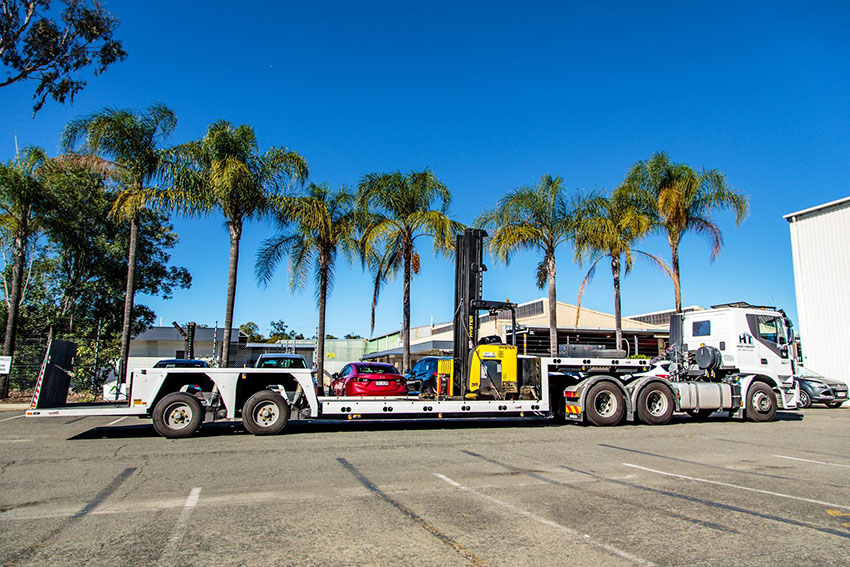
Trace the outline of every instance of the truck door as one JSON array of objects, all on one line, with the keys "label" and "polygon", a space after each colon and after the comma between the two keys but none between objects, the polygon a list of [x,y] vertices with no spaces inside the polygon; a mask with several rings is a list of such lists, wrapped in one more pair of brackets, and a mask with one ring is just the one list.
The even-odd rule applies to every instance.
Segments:
[{"label": "truck door", "polygon": [[747,320],[756,345],[756,366],[764,374],[776,377],[783,381],[787,380],[792,375],[790,355],[785,322],[783,318],[772,315],[747,314]]}]

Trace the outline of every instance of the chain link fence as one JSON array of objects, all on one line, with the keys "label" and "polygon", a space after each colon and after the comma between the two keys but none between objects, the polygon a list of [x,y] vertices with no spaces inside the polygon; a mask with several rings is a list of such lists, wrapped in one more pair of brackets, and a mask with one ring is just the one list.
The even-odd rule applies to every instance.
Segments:
[{"label": "chain link fence", "polygon": [[[77,344],[77,353],[74,359],[74,366],[71,372],[72,382],[72,390],[79,393],[86,392],[97,394],[107,379],[116,373],[115,362],[110,356],[103,340],[83,338],[67,339]],[[48,343],[47,338],[18,338],[16,342],[9,377],[10,389],[27,391],[34,388],[46,353]]]}]

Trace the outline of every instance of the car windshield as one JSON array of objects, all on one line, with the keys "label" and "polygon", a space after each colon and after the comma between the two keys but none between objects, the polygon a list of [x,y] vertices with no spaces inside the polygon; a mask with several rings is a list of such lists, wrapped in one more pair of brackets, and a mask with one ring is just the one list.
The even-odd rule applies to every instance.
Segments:
[{"label": "car windshield", "polygon": [[277,357],[273,358],[267,358],[261,359],[258,368],[307,368],[305,361],[299,357]]},{"label": "car windshield", "polygon": [[390,365],[382,365],[373,364],[371,365],[355,365],[359,373],[370,374],[398,374],[397,370],[394,366]]}]

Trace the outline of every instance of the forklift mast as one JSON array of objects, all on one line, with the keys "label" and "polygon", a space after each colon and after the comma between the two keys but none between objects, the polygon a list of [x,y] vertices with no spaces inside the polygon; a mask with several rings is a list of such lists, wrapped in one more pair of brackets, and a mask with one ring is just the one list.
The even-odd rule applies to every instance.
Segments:
[{"label": "forklift mast", "polygon": [[482,300],[482,277],[487,268],[482,262],[483,250],[483,241],[487,234],[484,230],[470,228],[456,237],[456,255],[455,294],[453,328],[453,393],[462,397],[467,393],[469,383],[468,374],[470,370],[471,354],[478,342],[479,328],[479,311],[485,310],[493,314],[510,309],[512,324],[512,344],[516,345],[516,303]]}]

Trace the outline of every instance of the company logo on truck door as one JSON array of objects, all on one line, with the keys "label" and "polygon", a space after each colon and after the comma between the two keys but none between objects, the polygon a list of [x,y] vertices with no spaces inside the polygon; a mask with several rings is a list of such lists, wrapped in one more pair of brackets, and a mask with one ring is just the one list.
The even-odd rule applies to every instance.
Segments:
[{"label": "company logo on truck door", "polygon": [[752,345],[753,343],[753,336],[748,333],[744,332],[746,333],[741,333],[739,336],[739,344],[742,345]]}]

